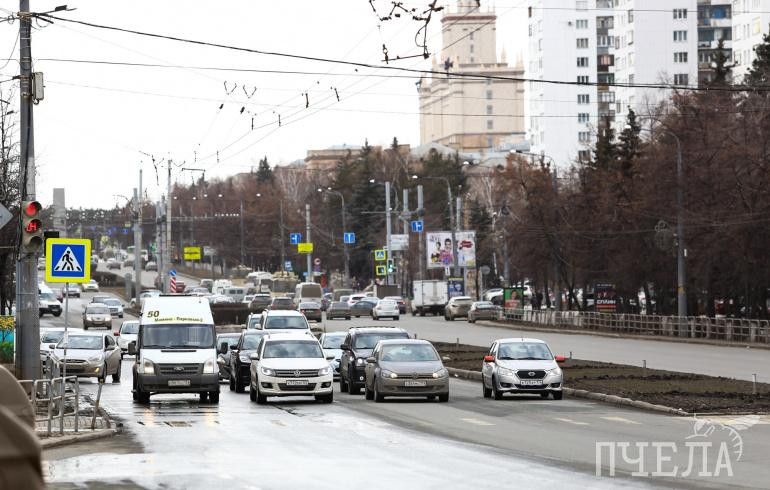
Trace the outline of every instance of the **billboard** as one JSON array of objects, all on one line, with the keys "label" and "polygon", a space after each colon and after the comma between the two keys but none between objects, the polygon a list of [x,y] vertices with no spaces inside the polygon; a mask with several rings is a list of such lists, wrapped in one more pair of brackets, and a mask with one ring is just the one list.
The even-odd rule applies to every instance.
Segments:
[{"label": "billboard", "polygon": [[426,235],[426,243],[427,265],[427,269],[443,269],[454,265],[452,249],[452,236],[451,232],[428,232]]},{"label": "billboard", "polygon": [[459,296],[465,296],[465,289],[464,278],[458,277],[449,277],[448,280],[448,295],[449,299]]},{"label": "billboard", "polygon": [[462,231],[454,233],[457,241],[457,250],[458,266],[466,268],[476,268],[476,246],[475,231]]},{"label": "billboard", "polygon": [[606,283],[595,284],[594,292],[595,306],[596,312],[611,313],[615,313],[617,308],[617,294],[614,284]]}]

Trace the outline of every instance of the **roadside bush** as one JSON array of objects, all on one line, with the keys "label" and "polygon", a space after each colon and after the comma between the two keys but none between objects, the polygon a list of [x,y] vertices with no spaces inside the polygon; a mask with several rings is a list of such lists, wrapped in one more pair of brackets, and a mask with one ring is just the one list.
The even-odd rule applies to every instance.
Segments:
[{"label": "roadside bush", "polygon": [[0,342],[0,363],[14,363],[13,348],[13,343],[8,341]]}]

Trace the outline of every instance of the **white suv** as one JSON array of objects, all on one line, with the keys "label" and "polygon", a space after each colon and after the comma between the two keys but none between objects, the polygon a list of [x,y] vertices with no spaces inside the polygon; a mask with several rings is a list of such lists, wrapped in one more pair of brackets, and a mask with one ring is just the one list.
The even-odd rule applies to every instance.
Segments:
[{"label": "white suv", "polygon": [[504,393],[538,394],[545,399],[550,393],[556,401],[562,399],[563,375],[558,363],[564,362],[566,358],[559,356],[554,357],[545,341],[537,339],[517,338],[495,340],[488,353],[484,358],[482,369],[483,396],[487,398],[493,397],[497,400],[502,399]]},{"label": "white suv", "polygon": [[304,315],[296,310],[270,310],[263,312],[260,323],[256,328],[268,331],[271,333],[305,333],[312,335],[310,327]]},{"label": "white suv", "polygon": [[316,400],[328,403],[333,402],[333,370],[330,364],[334,356],[326,357],[318,340],[311,336],[280,333],[264,337],[257,351],[251,355],[250,378],[250,399],[260,404],[266,403],[269,396],[314,396]]}]

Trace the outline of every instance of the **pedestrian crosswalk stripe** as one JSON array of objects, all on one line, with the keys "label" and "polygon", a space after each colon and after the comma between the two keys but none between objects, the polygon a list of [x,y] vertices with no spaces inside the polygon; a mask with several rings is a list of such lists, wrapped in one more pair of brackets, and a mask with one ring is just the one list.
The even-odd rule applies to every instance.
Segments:
[{"label": "pedestrian crosswalk stripe", "polygon": [[643,425],[639,422],[638,422],[621,417],[615,416],[605,416],[600,418],[608,421],[624,423],[632,425]]},{"label": "pedestrian crosswalk stripe", "polygon": [[576,421],[571,419],[565,418],[558,418],[558,417],[554,419],[556,420],[575,425],[582,425],[580,426],[591,425],[585,422]]},{"label": "pedestrian crosswalk stripe", "polygon": [[55,266],[53,270],[57,272],[68,271],[75,271],[79,272],[83,270],[75,255],[70,247],[67,247],[64,252]]}]

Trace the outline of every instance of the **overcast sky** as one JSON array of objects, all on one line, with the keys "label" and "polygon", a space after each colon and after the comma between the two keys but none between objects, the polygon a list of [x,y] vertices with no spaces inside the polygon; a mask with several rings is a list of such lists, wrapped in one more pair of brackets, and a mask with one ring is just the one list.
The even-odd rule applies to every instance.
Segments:
[{"label": "overcast sky", "polygon": [[[305,157],[307,149],[319,149],[340,144],[389,144],[395,135],[401,143],[419,144],[418,102],[414,79],[361,76],[388,72],[333,64],[246,53],[137,36],[61,22],[33,31],[34,70],[45,74],[45,100],[35,107],[35,139],[38,170],[38,199],[47,205],[52,200],[52,187],[65,187],[68,207],[110,207],[123,202],[137,184],[139,168],[144,170],[146,190],[153,199],[166,184],[165,169],[157,175],[148,155],[207,170],[207,178],[247,171],[265,154],[272,164],[284,164]],[[262,50],[381,64],[383,42],[388,46],[390,56],[421,53],[414,40],[419,24],[405,19],[378,23],[367,0],[213,1],[77,0],[66,3],[77,10],[56,15],[90,22]],[[523,52],[526,16],[525,0],[507,0],[496,5],[498,16],[498,53],[505,45],[510,62]],[[206,70],[190,68],[133,67],[54,61],[49,59],[91,60],[172,65],[314,72],[319,74],[278,74]],[[18,23],[0,23],[1,66],[9,56],[18,33]],[[428,36],[431,53],[440,49],[440,19],[431,22]],[[18,45],[1,73],[6,76],[18,74]],[[31,0],[33,11],[47,11],[66,1]],[[173,181],[190,182],[196,174],[173,168]],[[418,58],[396,62],[399,66],[429,68],[429,64]],[[18,2],[0,1],[1,8],[18,11]],[[408,0],[405,5],[424,7],[428,0]],[[387,10],[388,1],[375,0],[379,9]],[[11,84],[2,84],[4,98]],[[309,109],[302,93],[308,93]]]}]

